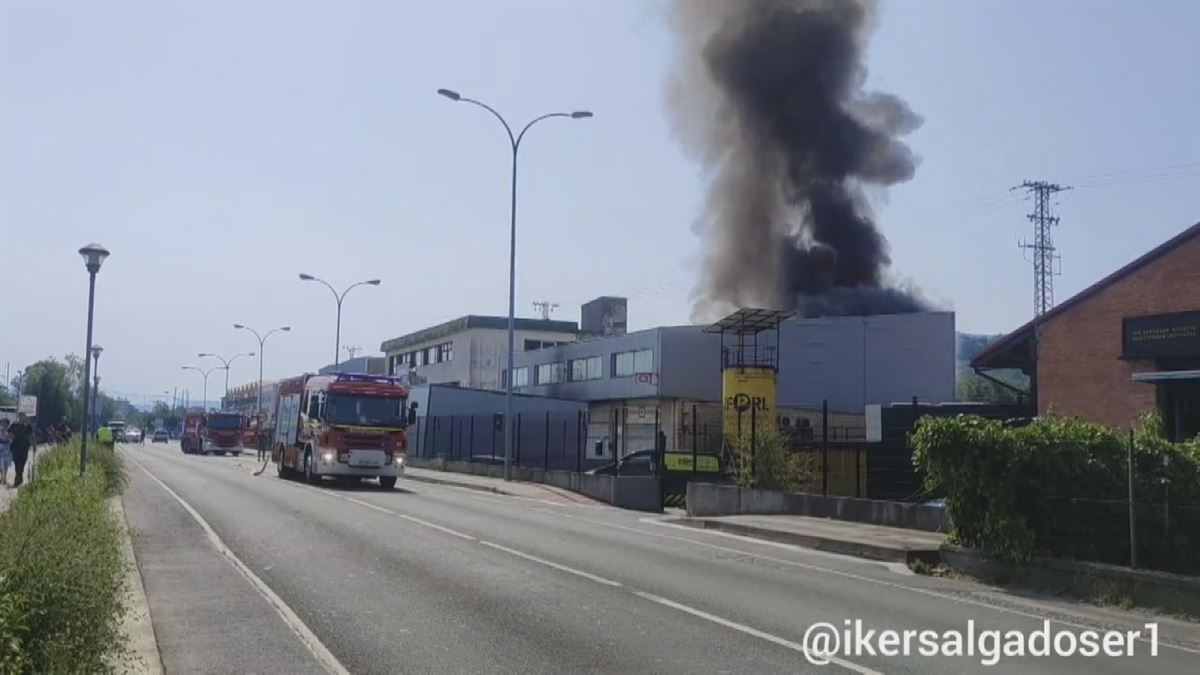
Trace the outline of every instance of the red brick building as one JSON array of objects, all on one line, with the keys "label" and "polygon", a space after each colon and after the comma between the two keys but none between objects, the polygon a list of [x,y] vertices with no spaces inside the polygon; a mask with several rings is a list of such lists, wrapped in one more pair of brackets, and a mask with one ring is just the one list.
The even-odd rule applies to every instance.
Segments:
[{"label": "red brick building", "polygon": [[1039,414],[1051,411],[1125,428],[1143,411],[1159,409],[1173,438],[1189,438],[1200,433],[1200,222],[1164,243],[988,347],[971,362],[978,373],[993,369],[1017,368],[1029,375],[1033,384],[1030,394]]}]

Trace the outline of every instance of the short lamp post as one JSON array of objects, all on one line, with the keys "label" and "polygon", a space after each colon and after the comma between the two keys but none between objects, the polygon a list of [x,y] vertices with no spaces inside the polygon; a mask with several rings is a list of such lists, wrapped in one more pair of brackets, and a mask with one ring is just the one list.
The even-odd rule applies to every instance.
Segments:
[{"label": "short lamp post", "polygon": [[98,345],[93,345],[91,349],[91,354],[93,361],[93,390],[89,405],[85,405],[91,416],[92,422],[92,428],[98,430],[99,426],[98,411],[99,376],[98,371],[98,360],[104,348]]},{"label": "short lamp post", "polygon": [[92,243],[78,250],[85,263],[86,268],[89,274],[89,287],[85,355],[84,359],[85,370],[82,386],[82,399],[85,404],[85,408],[81,423],[80,478],[84,475],[87,459],[89,441],[88,416],[86,412],[86,402],[90,399],[89,382],[91,378],[90,368],[91,362],[86,356],[93,346],[94,303],[95,293],[95,279],[105,259],[110,255],[109,251],[99,244]]}]

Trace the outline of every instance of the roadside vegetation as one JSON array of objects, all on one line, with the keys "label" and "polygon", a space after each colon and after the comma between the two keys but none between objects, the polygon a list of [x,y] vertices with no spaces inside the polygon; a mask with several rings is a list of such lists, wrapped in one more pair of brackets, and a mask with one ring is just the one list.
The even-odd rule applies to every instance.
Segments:
[{"label": "roadside vegetation", "polygon": [[47,673],[104,673],[121,671],[129,656],[121,626],[125,606],[124,567],[121,529],[106,505],[106,498],[118,494],[125,484],[121,460],[111,449],[89,448],[88,470],[82,481],[78,474],[78,441],[38,451],[35,479],[23,488],[7,512],[0,514],[0,674]]},{"label": "roadside vegetation", "polygon": [[1138,566],[1185,574],[1200,575],[1200,440],[1174,444],[1166,440],[1161,419],[1156,415],[1145,415],[1131,437],[1106,426],[1053,416],[1040,417],[1022,428],[976,417],[926,418],[920,421],[913,439],[914,462],[924,473],[927,494],[944,496],[952,540],[1008,562],[1024,562],[1035,556],[1053,556],[1123,565],[1130,564],[1129,505],[1130,445],[1133,461],[1134,529]]},{"label": "roadside vegetation", "polygon": [[812,492],[820,490],[820,463],[811,452],[797,452],[790,437],[786,432],[771,429],[760,431],[752,440],[752,434],[745,434],[736,438],[732,446],[732,456],[736,481],[739,486],[788,492]]}]

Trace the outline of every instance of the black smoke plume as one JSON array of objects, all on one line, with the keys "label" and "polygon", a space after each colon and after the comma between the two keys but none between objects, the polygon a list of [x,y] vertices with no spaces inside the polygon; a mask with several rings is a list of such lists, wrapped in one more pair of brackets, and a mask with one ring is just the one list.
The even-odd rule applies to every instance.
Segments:
[{"label": "black smoke plume", "polygon": [[792,308],[807,316],[912,312],[927,306],[916,290],[891,285],[884,275],[890,264],[887,241],[875,225],[863,189],[892,185],[912,178],[917,159],[897,137],[917,129],[922,120],[896,95],[864,92],[863,46],[874,17],[875,3],[867,0],[677,0],[673,7],[673,25],[680,43],[679,68],[667,91],[677,133],[706,169],[710,183],[705,209],[696,226],[704,245],[703,273],[694,293],[693,319],[706,320],[737,307]]}]

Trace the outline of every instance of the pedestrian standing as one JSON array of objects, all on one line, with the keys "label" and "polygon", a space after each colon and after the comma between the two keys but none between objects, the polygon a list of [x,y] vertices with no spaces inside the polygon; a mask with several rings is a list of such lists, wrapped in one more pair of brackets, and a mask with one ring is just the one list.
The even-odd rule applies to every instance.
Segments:
[{"label": "pedestrian standing", "polygon": [[8,432],[10,424],[9,419],[0,419],[0,483],[7,487],[7,475],[9,467],[12,462],[11,443],[11,438]]},{"label": "pedestrian standing", "polygon": [[19,413],[17,422],[9,426],[9,435],[11,436],[10,447],[16,473],[13,486],[18,487],[24,483],[24,471],[32,443],[33,427],[28,421],[25,413]]}]

